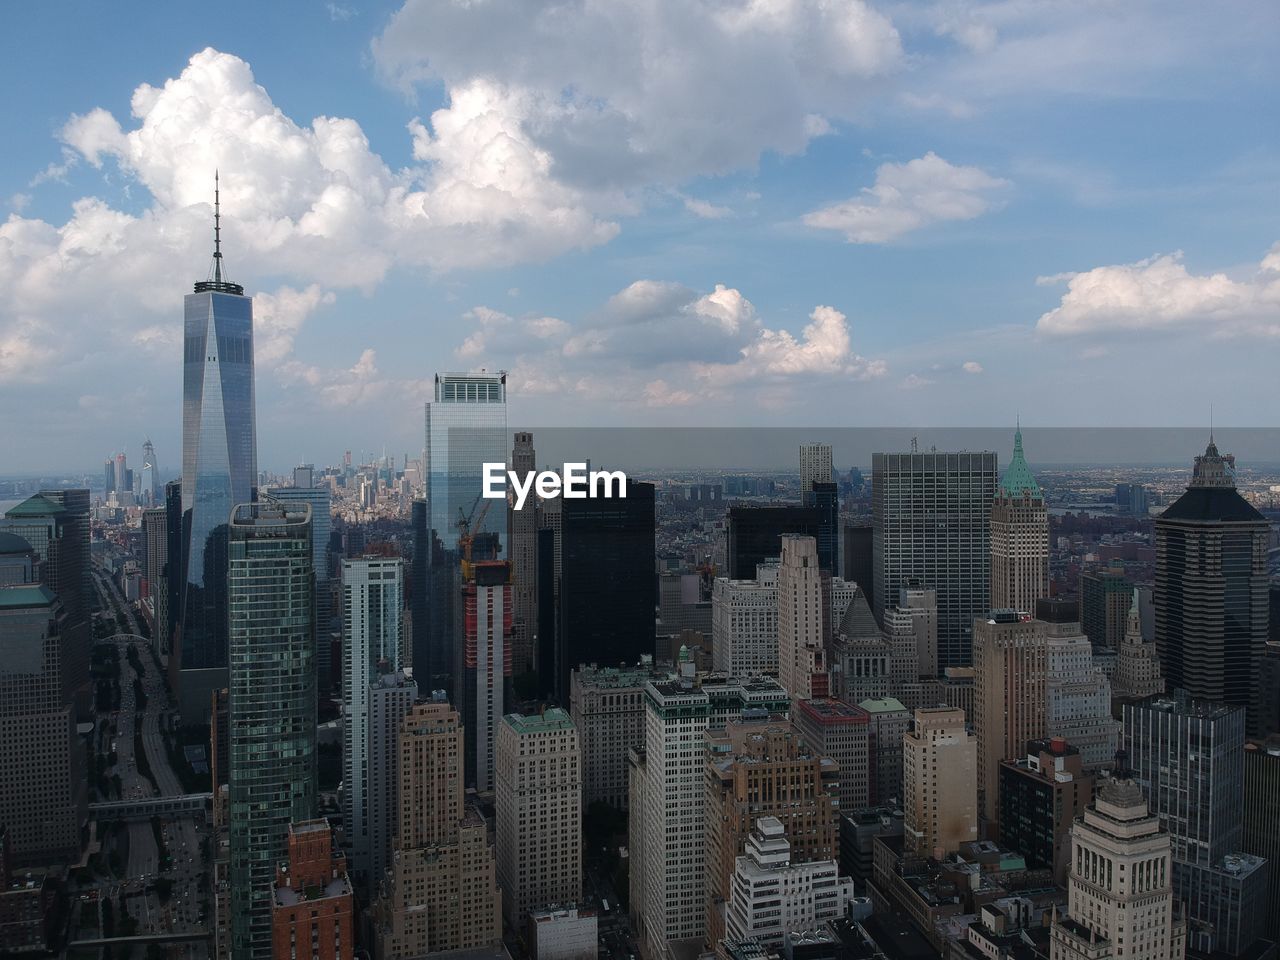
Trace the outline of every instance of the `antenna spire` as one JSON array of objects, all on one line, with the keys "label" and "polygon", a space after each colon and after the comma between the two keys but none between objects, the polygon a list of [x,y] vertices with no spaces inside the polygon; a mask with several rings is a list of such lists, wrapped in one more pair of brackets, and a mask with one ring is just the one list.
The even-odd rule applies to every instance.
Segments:
[{"label": "antenna spire", "polygon": [[219,171],[215,168],[215,228],[214,267],[215,273],[214,280],[217,284],[222,282],[222,273],[221,266],[222,256],[220,248],[220,194]]}]

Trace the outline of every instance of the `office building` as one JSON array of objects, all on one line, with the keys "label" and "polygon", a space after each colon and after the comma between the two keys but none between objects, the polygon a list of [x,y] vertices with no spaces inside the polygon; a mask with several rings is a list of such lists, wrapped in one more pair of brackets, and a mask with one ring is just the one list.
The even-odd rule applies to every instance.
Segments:
[{"label": "office building", "polygon": [[[829,539],[824,523],[829,522],[829,516],[816,506],[731,506],[728,512],[726,556],[729,579],[744,580],[755,576],[757,567],[762,563],[777,560],[781,555],[781,539],[787,534],[811,537],[826,544]],[[819,557],[821,568],[830,573],[834,572],[834,556],[824,555]]]},{"label": "office building", "polygon": [[511,702],[512,656],[511,642],[513,615],[509,562],[498,560],[463,562],[462,612],[463,616],[462,677],[460,696],[468,752],[466,759],[466,780],[482,794],[493,791],[496,731],[507,704]]},{"label": "office building", "polygon": [[1046,623],[1045,736],[1065,738],[1080,752],[1086,770],[1096,772],[1111,765],[1119,742],[1120,724],[1112,715],[1112,687],[1100,664],[1095,661],[1092,647],[1077,621],[1076,604],[1066,601],[1039,600],[1036,608],[1037,618]]},{"label": "office building", "polygon": [[557,701],[566,705],[569,700],[569,675],[572,667],[591,662],[609,665],[633,664],[654,653],[656,593],[655,520],[654,485],[628,481],[625,498],[558,499],[549,502],[559,506],[557,562],[558,580],[558,638]]},{"label": "office building", "polygon": [[1244,771],[1246,708],[1197,700],[1178,690],[1171,695],[1123,705],[1124,738],[1135,781],[1142,787],[1171,842],[1173,891],[1186,908],[1188,950],[1238,957],[1245,955],[1265,933],[1268,872],[1262,859],[1244,853]]},{"label": "office building", "polygon": [[1043,494],[1024,457],[1020,427],[1015,433],[1013,455],[999,482],[990,517],[991,580],[989,604],[991,609],[1011,609],[1028,612],[1034,611],[1036,601],[1049,595],[1049,530],[1047,510]]},{"label": "office building", "polygon": [[874,453],[873,457],[874,587],[875,615],[882,621],[884,608],[892,604],[895,588],[912,578],[936,591],[938,608],[938,668],[971,664],[973,620],[988,613],[991,563],[990,523],[997,486],[997,456],[990,452],[962,453]]},{"label": "office building", "polygon": [[1141,625],[1138,591],[1135,587],[1132,593],[1132,600],[1126,618],[1126,628],[1118,652],[1111,682],[1113,698],[1117,701],[1130,700],[1139,700],[1165,693],[1165,685],[1155,644],[1144,640]]},{"label": "office building", "polygon": [[[938,615],[936,591],[912,580],[899,586],[896,606],[886,606],[883,616],[884,631],[896,653],[892,673],[896,680],[914,680],[920,677],[938,676]],[[914,643],[914,651],[909,645],[899,650],[898,638],[910,638]]]},{"label": "office building", "polygon": [[494,849],[488,840],[488,826],[477,810],[464,807],[463,768],[464,742],[460,717],[446,702],[416,703],[401,719],[399,742],[396,848],[387,871],[382,897],[373,908],[375,955],[379,960],[408,960],[442,952],[488,948],[500,942],[502,931],[502,894],[497,885]]},{"label": "office building", "polygon": [[1135,588],[1121,563],[1105,566],[1091,565],[1082,570],[1080,584],[1080,604],[1082,628],[1094,646],[1116,650],[1124,637],[1130,600]]},{"label": "office building", "polygon": [[440,534],[430,526],[430,507],[426,499],[413,500],[411,511],[411,525],[413,548],[413,561],[410,569],[412,580],[409,591],[412,629],[412,664],[415,677],[425,689],[443,689],[455,696],[458,691],[454,676],[455,626],[455,609],[461,588],[459,556],[456,550],[446,548]]},{"label": "office building", "polygon": [[1067,886],[1070,863],[1072,825],[1093,799],[1095,776],[1085,770],[1080,751],[1060,737],[1028,742],[1024,756],[1003,761],[1000,770],[1000,843],[1023,854],[1030,869],[1053,869],[1055,884]]},{"label": "office building", "polygon": [[875,586],[874,565],[874,525],[868,521],[851,521],[844,525],[842,533],[842,574],[845,580],[855,583],[862,589],[873,609],[876,608],[874,590]]},{"label": "office building", "polygon": [[470,535],[495,534],[499,539],[499,555],[506,555],[506,511],[491,510],[481,519],[480,512],[487,504],[482,498],[483,464],[507,462],[506,372],[436,373],[433,400],[425,404],[426,497],[430,527],[448,551],[457,548],[460,517],[468,520]]},{"label": "office building", "polygon": [[780,948],[786,934],[819,930],[829,922],[843,917],[853,897],[853,881],[839,875],[839,866],[835,858],[816,861],[793,862],[790,842],[783,825],[776,817],[766,816],[756,820],[746,844],[745,854],[736,860],[727,912],[727,935],[734,941],[752,939],[764,946]]},{"label": "office building", "polygon": [[594,911],[569,906],[534,910],[530,912],[528,926],[528,943],[533,960],[596,960],[598,953],[598,917]]},{"label": "office building", "polygon": [[572,671],[570,687],[570,714],[578,731],[581,748],[584,810],[594,802],[604,802],[618,810],[628,809],[628,756],[631,749],[643,749],[645,734],[644,684],[657,677],[651,661],[631,667],[599,667],[593,664],[580,666]]},{"label": "office building", "polygon": [[999,772],[1001,761],[1022,756],[1028,741],[1043,739],[1046,735],[1048,624],[1006,609],[992,612],[990,616],[975,623],[973,645],[975,710],[973,724],[978,746],[978,779],[982,818],[990,830],[995,827],[999,813]]},{"label": "office building", "polygon": [[265,502],[236,505],[228,523],[228,620],[230,627],[229,737],[231,954],[234,960],[256,960],[272,956],[272,897],[278,864],[286,858],[289,824],[312,820],[316,805],[316,698],[314,656],[314,611],[310,506]]},{"label": "office building", "polygon": [[781,540],[781,560],[778,579],[779,680],[792,699],[807,699],[826,696],[828,692],[824,640],[824,608],[821,570],[818,564],[817,544],[813,537],[784,535]]},{"label": "office building", "polygon": [[578,733],[568,712],[553,707],[540,716],[506,715],[498,728],[496,756],[496,847],[498,854],[498,880],[503,892],[503,910],[512,927],[522,927],[533,909],[576,902],[582,893],[582,800],[581,755]]},{"label": "office building", "polygon": [[273,960],[293,960],[303,956],[321,960],[352,960],[355,954],[354,897],[343,854],[333,848],[331,828],[327,820],[320,819],[289,825],[287,862],[278,868],[272,906],[272,926]]},{"label": "office building", "polygon": [[1196,457],[1192,479],[1185,493],[1156,519],[1155,639],[1168,689],[1185,689],[1191,697],[1248,706],[1251,730],[1256,733],[1260,725],[1259,668],[1268,634],[1268,574],[1266,561],[1270,523],[1236,491],[1233,456],[1221,454],[1211,439],[1204,455]]},{"label": "office building", "polygon": [[939,859],[958,850],[960,845],[977,840],[977,745],[966,729],[964,712],[947,707],[935,707],[915,710],[913,729],[903,737],[903,800],[905,849],[913,855]]},{"label": "office building", "polygon": [[24,864],[74,863],[80,858],[81,828],[86,818],[83,749],[75,734],[75,713],[66,696],[65,662],[67,618],[64,607],[49,586],[35,582],[33,549],[15,534],[0,532],[0,565],[4,582],[0,589],[0,770],[0,824],[7,830],[9,862]]},{"label": "office building", "polygon": [[418,699],[418,686],[412,678],[401,671],[385,674],[373,682],[368,692],[368,790],[363,804],[369,856],[366,903],[371,900],[385,876],[394,846],[398,818],[400,735],[403,720]]},{"label": "office building", "polygon": [[790,840],[793,862],[834,861],[839,853],[838,794],[841,772],[834,761],[817,753],[795,732],[784,717],[759,714],[728,721],[724,729],[705,731],[705,854],[706,942],[714,945],[726,936],[726,915],[736,860],[741,856],[758,818],[765,816],[776,818]]},{"label": "office building", "polygon": [[342,561],[342,585],[344,634],[342,676],[344,705],[343,728],[343,820],[345,844],[350,854],[353,877],[362,888],[378,882],[372,870],[373,849],[370,835],[371,769],[371,689],[381,676],[399,667],[402,640],[403,564],[399,558],[366,557]]},{"label": "office building", "polygon": [[320,697],[326,697],[330,693],[336,680],[340,679],[340,665],[331,664],[330,637],[335,628],[330,571],[330,541],[332,528],[331,507],[331,492],[329,486],[311,486],[315,474],[305,466],[294,469],[295,486],[289,487],[273,487],[266,494],[272,499],[286,503],[307,502],[311,508],[312,524],[313,565],[316,581],[316,617],[317,687]]},{"label": "office building", "polygon": [[[535,639],[537,628],[537,497],[529,496],[521,510],[515,509],[514,499],[508,502],[508,536],[513,608],[512,657],[514,674],[519,675],[535,669]],[[536,471],[537,467],[532,433],[518,431],[514,436],[510,469],[523,481]]]},{"label": "office building", "polygon": [[844,813],[868,807],[870,800],[871,766],[870,715],[863,709],[840,700],[820,698],[795,702],[792,711],[792,722],[796,730],[816,755],[831,758],[839,767],[839,809]]},{"label": "office building", "polygon": [[810,505],[814,483],[831,484],[833,480],[833,470],[832,449],[830,444],[818,442],[808,442],[800,444],[799,453],[800,489],[803,503]]},{"label": "office building", "polygon": [[1052,922],[1050,956],[1052,960],[1180,960],[1186,955],[1185,929],[1173,888],[1170,839],[1154,812],[1150,811],[1139,784],[1121,774],[1101,786],[1096,801],[1087,807],[1083,817],[1072,827],[1068,905],[1065,914],[1055,912]]},{"label": "office building", "polygon": [[1271,941],[1280,940],[1280,830],[1276,829],[1280,821],[1280,736],[1273,735],[1261,742],[1246,743],[1244,768],[1245,788],[1242,849],[1247,853],[1265,860],[1269,892],[1265,912],[1264,936]]},{"label": "office building", "polygon": [[139,479],[139,500],[145,507],[153,507],[158,501],[160,493],[157,462],[153,442],[149,438],[144,441],[142,466]]},{"label": "office building", "polygon": [[142,610],[150,622],[152,643],[158,654],[161,650],[160,638],[166,634],[167,608],[167,588],[164,582],[164,572],[167,561],[167,511],[162,507],[144,510],[142,517],[143,577],[146,597]]},{"label": "office building", "polygon": [[869,804],[882,805],[903,800],[903,739],[911,725],[911,712],[897,699],[890,697],[866,698],[857,705],[869,715],[869,763],[871,778],[869,785]]},{"label": "office building", "polygon": [[[252,299],[244,295],[243,287],[224,279],[220,235],[220,209],[215,181],[215,237],[212,279],[196,283],[184,303],[184,353],[183,448],[181,489],[184,539],[182,544],[183,574],[181,613],[172,640],[178,668],[175,687],[184,723],[204,722],[212,691],[228,685],[228,599],[227,594],[228,518],[236,506],[257,500],[256,426],[254,384],[254,340]],[[263,889],[274,879],[274,863]]]},{"label": "office building", "polygon": [[676,678],[646,683],[645,746],[643,760],[633,753],[632,796],[642,802],[630,804],[632,846],[631,881],[632,909],[646,953],[654,956],[669,950],[701,950],[706,932],[705,888],[706,884],[705,800],[706,762],[702,741],[704,731],[721,728],[747,710],[786,715],[791,701],[777,681],[768,678],[740,681],[717,675],[698,677],[686,662]]}]

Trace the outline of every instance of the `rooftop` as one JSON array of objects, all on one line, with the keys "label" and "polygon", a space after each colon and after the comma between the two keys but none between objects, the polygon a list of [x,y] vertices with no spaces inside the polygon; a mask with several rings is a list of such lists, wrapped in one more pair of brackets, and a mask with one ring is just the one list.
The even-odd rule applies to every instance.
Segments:
[{"label": "rooftop", "polygon": [[11,508],[5,514],[6,518],[13,519],[61,514],[65,512],[64,508],[40,494],[36,494]]},{"label": "rooftop", "polygon": [[898,711],[906,712],[905,706],[897,699],[890,697],[870,698],[860,701],[859,706],[864,710],[872,714],[885,713]]},{"label": "rooftop", "polygon": [[551,708],[538,715],[526,715],[515,713],[507,714],[504,718],[505,722],[519,734],[526,735],[576,729],[569,714],[563,708]]},{"label": "rooftop", "polygon": [[1043,499],[1043,494],[1024,457],[1021,432],[1020,428],[1016,430],[1013,454],[1009,465],[1000,480],[999,486],[1001,494],[1007,497],[1017,498],[1026,496]]},{"label": "rooftop", "polygon": [[16,609],[40,607],[48,607],[55,602],[56,596],[48,587],[42,584],[24,584],[0,588],[0,609]]}]

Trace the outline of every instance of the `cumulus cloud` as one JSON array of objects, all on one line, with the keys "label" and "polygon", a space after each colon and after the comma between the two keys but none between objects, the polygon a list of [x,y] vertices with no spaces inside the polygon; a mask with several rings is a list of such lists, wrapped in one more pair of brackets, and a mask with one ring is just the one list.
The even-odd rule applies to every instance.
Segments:
[{"label": "cumulus cloud", "polygon": [[982,364],[976,361],[971,360],[963,362],[962,368],[965,373],[975,375],[982,374],[984,371]]},{"label": "cumulus cloud", "polygon": [[816,306],[799,335],[767,325],[740,290],[721,284],[705,294],[677,283],[643,280],[634,282],[573,324],[550,318],[517,319],[488,308],[474,308],[464,316],[479,325],[458,350],[459,356],[477,365],[508,366],[512,388],[526,395],[563,394],[607,402],[637,402],[648,407],[686,406],[703,396],[740,394],[764,401],[766,394],[791,385],[869,380],[887,373],[885,362],[864,358],[854,350],[847,316],[830,306]]},{"label": "cumulus cloud", "polygon": [[1251,276],[1236,280],[1223,273],[1196,275],[1187,269],[1181,252],[1156,256],[1130,264],[1103,266],[1086,271],[1038,278],[1038,283],[1046,285],[1067,283],[1067,289],[1058,306],[1043,314],[1036,323],[1038,332],[1056,336],[1117,333],[1148,330],[1171,331],[1192,328],[1211,336],[1251,335],[1272,337],[1280,336],[1280,243],[1268,252]]},{"label": "cumulus cloud", "polygon": [[888,244],[908,233],[938,222],[974,219],[992,208],[1001,189],[1008,186],[1008,181],[992,176],[975,166],[955,166],[930,151],[924,156],[905,163],[886,163],[877,168],[875,184],[864,189],[858,197],[805,214],[804,223],[811,227],[841,231],[850,243]]},{"label": "cumulus cloud", "polygon": [[224,249],[230,275],[253,291],[282,276],[291,282],[258,298],[263,333],[260,357],[270,366],[285,359],[306,316],[343,288],[371,289],[397,264],[443,270],[545,260],[567,250],[604,243],[618,227],[591,212],[604,202],[558,180],[550,156],[523,131],[523,101],[493,83],[476,81],[451,91],[446,105],[408,128],[416,165],[394,171],[375,153],[356,120],[323,116],[301,125],[283,113],[254,78],[246,61],[208,48],[192,57],[179,76],[134,90],[127,124],[100,107],[70,118],[62,129],[63,159],[35,179],[58,177],[75,162],[115,167],[148,195],[141,209],[124,211],[95,196],[75,201],[69,219],[60,224],[14,214],[0,226],[0,335],[6,366],[22,366],[26,377],[69,353],[106,352],[132,342],[156,351],[177,348],[177,331],[166,332],[154,317],[171,313],[178,290],[156,278],[201,278],[211,250],[212,172],[221,168]]},{"label": "cumulus cloud", "polygon": [[576,184],[627,188],[657,182],[678,183],[698,174],[718,174],[754,165],[764,152],[796,153],[830,129],[830,119],[851,119],[884,77],[894,74],[905,61],[900,40],[891,22],[863,0],[663,0],[642,3],[539,0],[407,0],[373,44],[374,59],[388,80],[410,90],[422,83],[442,82],[449,89],[483,76],[521,99],[524,131],[555,157],[557,172]]}]

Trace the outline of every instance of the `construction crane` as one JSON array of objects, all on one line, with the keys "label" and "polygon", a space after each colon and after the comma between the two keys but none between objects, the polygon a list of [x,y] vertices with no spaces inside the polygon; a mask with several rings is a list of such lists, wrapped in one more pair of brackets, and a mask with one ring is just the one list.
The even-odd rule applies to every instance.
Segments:
[{"label": "construction crane", "polygon": [[458,543],[462,556],[462,571],[464,581],[471,578],[472,548],[476,532],[482,525],[492,502],[490,499],[484,499],[482,494],[478,494],[468,512],[459,507],[459,518],[455,524],[459,532]]}]

